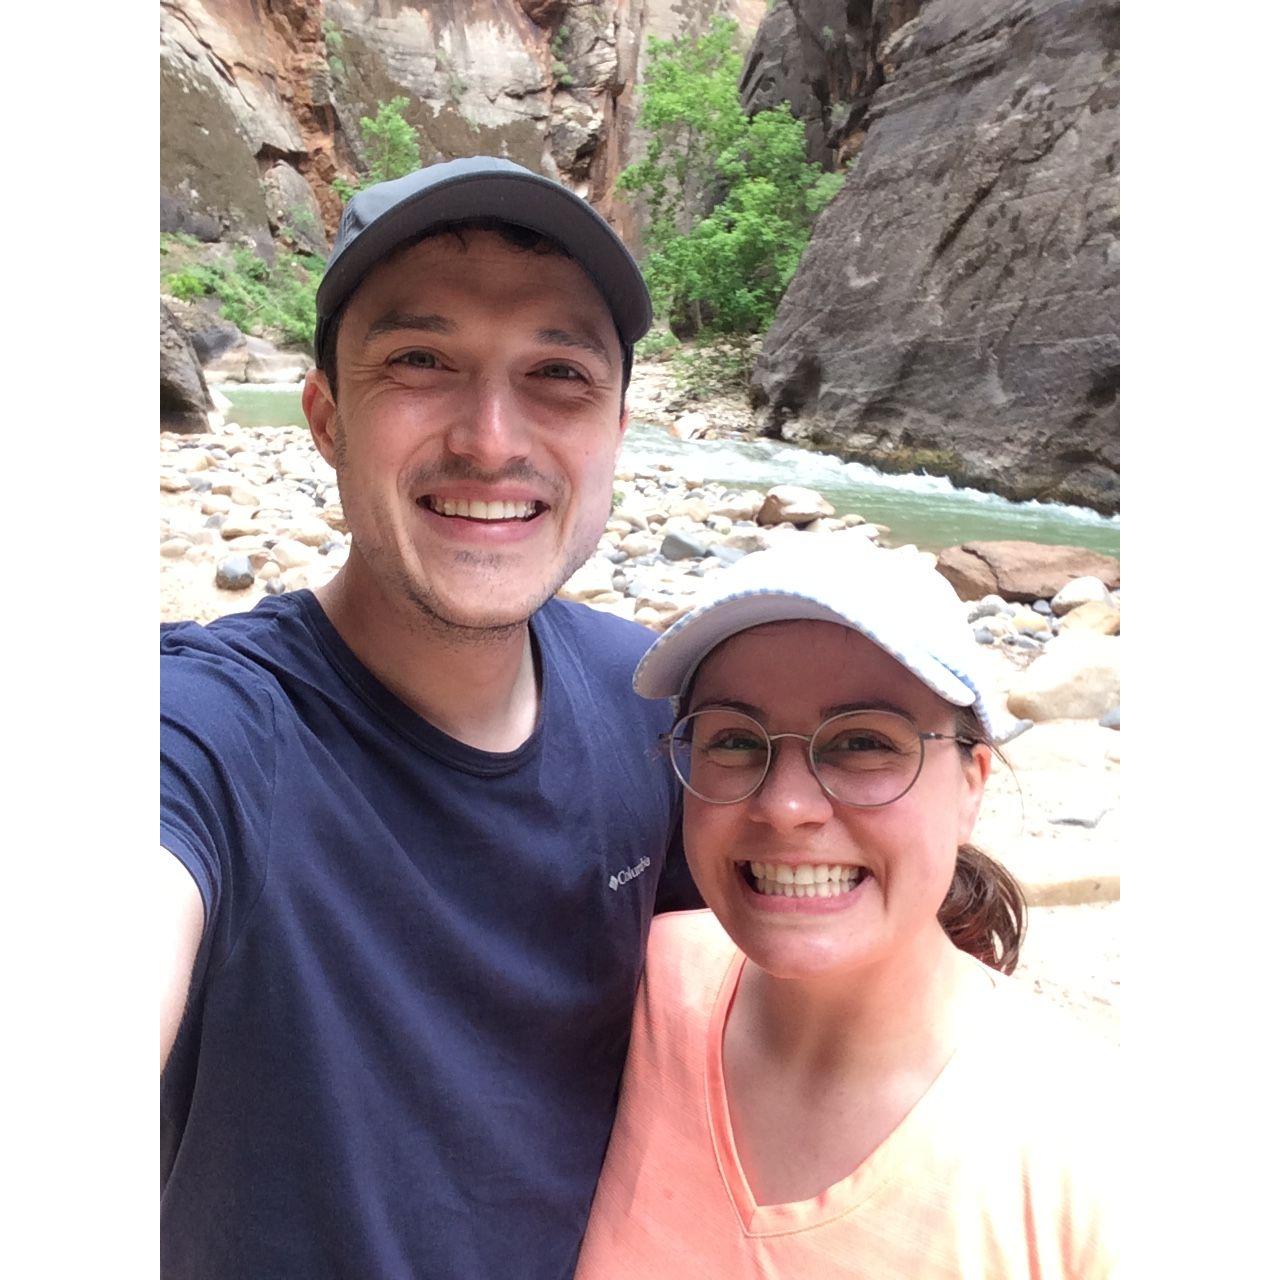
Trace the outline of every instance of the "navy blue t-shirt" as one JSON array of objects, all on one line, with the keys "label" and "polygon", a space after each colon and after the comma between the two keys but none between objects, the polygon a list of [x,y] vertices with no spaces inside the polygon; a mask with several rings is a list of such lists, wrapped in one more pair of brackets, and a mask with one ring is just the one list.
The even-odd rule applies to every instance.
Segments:
[{"label": "navy blue t-shirt", "polygon": [[495,754],[468,747],[435,729],[383,687],[342,641],[310,592],[268,598],[247,614],[162,628],[162,841],[199,883],[207,917],[188,1004],[162,1083],[162,1272],[168,1278],[570,1277],[610,1131],[648,926],[654,908],[698,905],[678,846],[678,787],[657,746],[671,710],[631,692],[631,673],[650,636],[636,625],[553,599],[531,621],[542,692],[536,730],[517,751]]}]

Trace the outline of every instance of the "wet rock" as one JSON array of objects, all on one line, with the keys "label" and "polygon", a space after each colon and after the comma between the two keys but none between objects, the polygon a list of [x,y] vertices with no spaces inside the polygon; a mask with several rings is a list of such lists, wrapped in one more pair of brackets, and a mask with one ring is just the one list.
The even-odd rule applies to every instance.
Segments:
[{"label": "wet rock", "polygon": [[1119,635],[1120,629],[1120,613],[1103,603],[1096,601],[1089,601],[1075,607],[1060,619],[1060,631],[1088,631],[1107,636]]},{"label": "wet rock", "polygon": [[780,485],[772,488],[768,491],[756,517],[757,523],[764,527],[787,523],[795,525],[806,524],[821,517],[834,515],[834,508],[821,494],[814,490],[792,485]]},{"label": "wet rock", "polygon": [[300,381],[314,364],[311,356],[300,353],[277,351],[259,353],[251,351],[247,357],[245,367],[245,381],[256,384]]},{"label": "wet rock", "polygon": [[253,585],[254,573],[248,557],[243,555],[236,555],[224,559],[218,563],[215,576],[216,585],[225,590],[243,590]]},{"label": "wet rock", "polygon": [[710,515],[726,518],[731,521],[754,521],[765,501],[765,494],[755,490],[746,490],[739,492],[728,492],[718,502],[711,504]]},{"label": "wet rock", "polygon": [[988,542],[970,542],[947,548],[939,556],[937,569],[953,586],[962,600],[976,600],[993,592],[1006,600],[1028,603],[1041,598],[1052,598],[1072,579],[1088,575],[1100,578],[1109,588],[1119,583],[1120,569],[1118,560],[1086,548],[1043,545],[1024,541],[992,541]]},{"label": "wet rock", "polygon": [[765,549],[769,544],[768,540],[761,530],[756,529],[736,530],[727,536],[721,545],[724,549],[737,550],[747,554]]},{"label": "wet rock", "polygon": [[658,540],[648,533],[637,532],[624,537],[619,544],[618,549],[628,557],[639,557],[650,554],[658,549]]},{"label": "wet rock", "polygon": [[586,602],[597,596],[614,592],[613,573],[613,566],[606,561],[594,557],[585,562],[563,585],[557,593],[559,598],[579,602]]},{"label": "wet rock", "polygon": [[708,417],[703,412],[691,411],[682,414],[670,423],[669,429],[672,435],[683,440],[692,440],[702,438],[706,433],[710,425]]},{"label": "wet rock", "polygon": [[1054,596],[1050,603],[1053,614],[1062,617],[1080,605],[1086,603],[1099,603],[1111,606],[1111,595],[1106,583],[1096,576],[1086,575],[1069,580]]},{"label": "wet rock", "polygon": [[162,301],[160,305],[160,421],[163,429],[182,433],[205,432],[210,428],[208,415],[212,402],[199,361],[189,338],[173,313]]},{"label": "wet rock", "polygon": [[1118,703],[1120,684],[1120,639],[1081,632],[1061,634],[1046,645],[1041,656],[1013,680],[1007,700],[1010,713],[1037,721],[1066,718],[1096,720]]},{"label": "wet rock", "polygon": [[312,565],[315,559],[315,549],[293,538],[284,538],[275,542],[271,549],[273,558],[286,570]]},{"label": "wet rock", "polygon": [[988,595],[973,605],[967,612],[967,619],[971,622],[1001,614],[1005,611],[1005,602],[998,596]]},{"label": "wet rock", "polygon": [[668,560],[678,560],[701,557],[708,552],[705,545],[688,534],[677,530],[665,535],[658,552]]}]

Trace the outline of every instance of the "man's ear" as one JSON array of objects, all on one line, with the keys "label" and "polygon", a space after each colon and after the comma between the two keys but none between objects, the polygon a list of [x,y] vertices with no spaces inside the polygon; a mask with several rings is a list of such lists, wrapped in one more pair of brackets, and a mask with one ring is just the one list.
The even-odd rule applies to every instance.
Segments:
[{"label": "man's ear", "polygon": [[303,412],[307,420],[313,440],[319,453],[330,466],[334,466],[337,450],[334,432],[337,412],[336,399],[330,387],[327,376],[318,368],[312,368],[306,376],[301,398]]}]

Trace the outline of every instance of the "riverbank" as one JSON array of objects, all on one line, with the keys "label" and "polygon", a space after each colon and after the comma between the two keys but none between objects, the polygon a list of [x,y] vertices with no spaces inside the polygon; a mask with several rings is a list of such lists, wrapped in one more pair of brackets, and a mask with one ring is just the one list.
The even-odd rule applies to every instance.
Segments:
[{"label": "riverbank", "polygon": [[[1118,1031],[1119,731],[1099,726],[1096,718],[1039,722],[1004,746],[1015,773],[996,765],[976,840],[1020,877],[1034,905],[1024,964],[1016,976],[1115,1041]],[[161,527],[160,552],[161,620],[207,620],[251,607],[263,595],[322,584],[344,563],[349,543],[334,476],[301,427],[243,427],[226,423],[204,435],[160,436]],[[886,540],[885,529],[855,513],[828,514],[820,495],[802,490],[766,505],[764,491],[730,488],[660,463],[644,470],[619,469],[614,511],[594,556],[566,583],[562,595],[661,629],[681,614],[703,581],[743,554],[788,539],[840,538],[867,551]],[[1029,675],[1062,620],[1010,604],[1002,629],[974,608],[975,647],[989,682],[1006,697]],[[874,554],[920,555],[910,546]],[[995,642],[979,643],[980,631],[1001,633]]]}]

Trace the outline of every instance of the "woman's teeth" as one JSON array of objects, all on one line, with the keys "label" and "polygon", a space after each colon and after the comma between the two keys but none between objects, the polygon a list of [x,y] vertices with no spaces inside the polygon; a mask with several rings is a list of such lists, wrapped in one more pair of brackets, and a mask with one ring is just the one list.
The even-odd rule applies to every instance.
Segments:
[{"label": "woman's teeth", "polygon": [[488,521],[531,518],[536,513],[537,503],[530,501],[484,501],[460,499],[444,499],[428,496],[424,502],[434,512],[441,515]]},{"label": "woman's teeth", "polygon": [[863,867],[834,864],[772,864],[754,861],[744,865],[749,881],[756,892],[767,895],[797,897],[829,897],[851,892],[869,872]]}]

